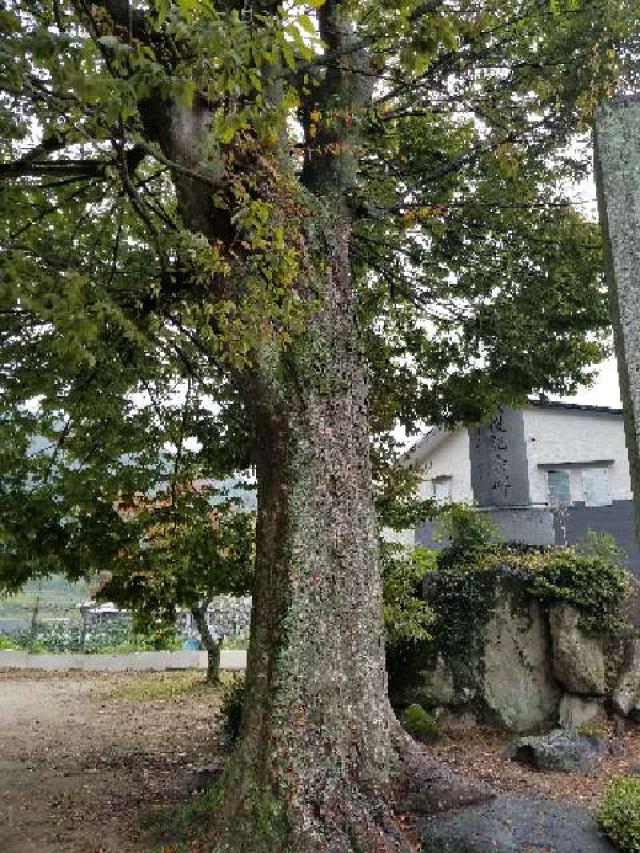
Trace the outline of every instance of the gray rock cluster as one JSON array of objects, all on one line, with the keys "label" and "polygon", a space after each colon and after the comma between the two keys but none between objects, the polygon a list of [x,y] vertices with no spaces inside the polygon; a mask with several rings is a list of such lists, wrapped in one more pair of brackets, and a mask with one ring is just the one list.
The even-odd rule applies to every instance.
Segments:
[{"label": "gray rock cluster", "polygon": [[544,608],[537,600],[516,598],[508,587],[499,587],[490,616],[481,626],[480,633],[465,651],[469,662],[461,676],[458,659],[448,660],[442,652],[434,660],[426,658],[411,683],[400,698],[401,702],[417,702],[436,712],[442,729],[466,728],[480,718],[515,732],[528,732],[554,725],[575,729],[599,724],[608,710],[625,717],[640,717],[640,639],[619,639],[615,656],[605,639],[582,631],[577,610],[565,603]]}]

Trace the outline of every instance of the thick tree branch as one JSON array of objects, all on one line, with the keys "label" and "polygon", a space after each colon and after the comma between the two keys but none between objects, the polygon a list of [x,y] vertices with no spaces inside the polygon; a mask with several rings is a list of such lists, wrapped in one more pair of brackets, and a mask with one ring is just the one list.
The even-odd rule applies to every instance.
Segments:
[{"label": "thick tree branch", "polygon": [[116,25],[128,30],[131,28],[131,35],[137,39],[140,39],[147,34],[148,30],[146,23],[146,16],[144,12],[132,8],[132,0],[92,0],[91,4],[83,2],[81,4],[87,13],[90,5],[102,8]]},{"label": "thick tree branch", "polygon": [[[31,176],[47,175],[52,176],[66,176],[81,179],[107,178],[107,168],[115,165],[113,161],[102,159],[84,159],[80,158],[53,160],[41,160],[37,158],[50,151],[57,150],[62,146],[48,146],[44,143],[17,161],[5,163],[0,163],[0,180]],[[125,153],[128,174],[132,175],[147,154],[143,146],[136,146]]]},{"label": "thick tree branch", "polygon": [[0,179],[7,179],[19,177],[45,175],[66,175],[78,178],[96,178],[105,177],[105,168],[110,165],[108,161],[96,160],[68,159],[70,160],[40,161],[22,160],[14,162],[0,164]]}]

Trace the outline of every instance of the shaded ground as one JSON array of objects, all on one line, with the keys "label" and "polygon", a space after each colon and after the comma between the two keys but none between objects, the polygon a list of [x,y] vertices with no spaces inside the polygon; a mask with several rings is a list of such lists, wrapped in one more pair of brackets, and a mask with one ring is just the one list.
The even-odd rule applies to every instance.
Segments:
[{"label": "shaded ground", "polygon": [[595,808],[607,783],[614,777],[640,770],[640,728],[631,726],[619,737],[614,736],[611,726],[601,732],[607,743],[607,752],[594,775],[574,773],[562,773],[540,772],[505,759],[503,753],[514,737],[485,727],[479,727],[471,731],[457,734],[442,742],[435,744],[431,751],[432,755],[460,773],[484,780],[498,793],[513,793],[524,796],[536,796],[576,804],[591,810]]},{"label": "shaded ground", "polygon": [[219,692],[202,685],[202,674],[49,674],[0,672],[0,852],[14,853],[147,853],[154,847],[139,836],[140,817],[152,807],[188,799],[194,770],[217,752],[215,737]]},{"label": "shaded ground", "polygon": [[[195,769],[211,762],[219,751],[215,737],[219,692],[202,684],[202,673],[124,674],[0,672],[0,852],[5,853],[148,853],[160,849],[139,832],[145,815],[159,824],[165,805],[196,803],[191,792]],[[610,737],[610,750],[596,776],[539,773],[504,760],[501,756],[510,738],[484,727],[430,747],[430,753],[460,772],[486,780],[499,792],[560,800],[593,809],[609,778],[640,766],[640,730],[630,730],[621,738]]]}]

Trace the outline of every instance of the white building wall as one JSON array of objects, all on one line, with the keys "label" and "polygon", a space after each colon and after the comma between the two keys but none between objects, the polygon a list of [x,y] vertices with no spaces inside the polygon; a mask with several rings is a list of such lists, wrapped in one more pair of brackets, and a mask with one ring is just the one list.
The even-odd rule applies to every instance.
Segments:
[{"label": "white building wall", "polygon": [[467,428],[459,428],[450,433],[430,452],[426,456],[420,467],[422,478],[419,493],[421,498],[431,498],[433,494],[432,489],[432,480],[438,477],[451,477],[451,500],[455,502],[473,503],[473,496],[471,482],[471,469],[469,435]]},{"label": "white building wall", "polygon": [[[622,415],[574,410],[532,408],[524,411],[524,427],[527,450],[531,503],[546,503],[548,499],[547,473],[540,465],[555,465],[589,463],[599,460],[614,460],[609,469],[609,481],[611,500],[628,500],[632,498],[628,460]],[[582,476],[579,468],[569,468],[572,501],[584,501]]]},{"label": "white building wall", "polygon": [[389,528],[383,528],[381,534],[383,539],[388,542],[398,544],[408,548],[414,548],[416,544],[416,530],[413,528],[408,528],[401,531],[396,531]]}]

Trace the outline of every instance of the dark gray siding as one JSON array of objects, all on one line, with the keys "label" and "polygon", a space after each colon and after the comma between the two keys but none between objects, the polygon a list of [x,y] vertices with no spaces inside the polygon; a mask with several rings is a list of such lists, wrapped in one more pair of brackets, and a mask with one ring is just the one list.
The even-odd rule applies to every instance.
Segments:
[{"label": "dark gray siding", "polygon": [[[611,506],[587,507],[582,503],[577,503],[562,512],[553,512],[553,522],[556,545],[573,545],[583,540],[589,530],[610,533],[627,554],[627,564],[636,576],[640,577],[640,547],[635,531],[633,501],[614,501]],[[552,544],[549,539],[546,519],[550,512],[541,508],[530,508],[529,511],[498,510],[488,513],[494,522],[501,528],[507,540],[525,542],[532,544]],[[426,522],[416,530],[416,543],[438,549],[443,548],[443,543],[433,541],[433,523]]]},{"label": "dark gray siding", "polygon": [[426,520],[421,526],[416,529],[416,544],[425,546],[439,550],[443,547],[443,543],[434,540],[434,523]]},{"label": "dark gray siding", "polygon": [[565,544],[565,536],[563,524],[566,528],[566,544],[574,544],[582,540],[590,529],[611,534],[627,553],[629,566],[637,576],[640,576],[640,548],[636,534],[635,527],[633,502],[629,500],[615,501],[610,506],[588,507],[579,501],[562,512],[555,512],[556,543],[560,545]]}]

